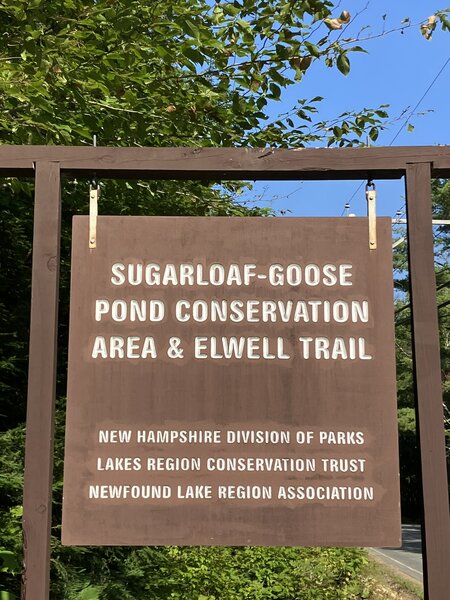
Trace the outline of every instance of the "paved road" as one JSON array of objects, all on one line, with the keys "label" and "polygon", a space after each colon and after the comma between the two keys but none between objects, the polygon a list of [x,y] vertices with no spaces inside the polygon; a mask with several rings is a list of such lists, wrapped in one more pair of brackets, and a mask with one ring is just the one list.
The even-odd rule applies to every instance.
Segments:
[{"label": "paved road", "polygon": [[369,552],[386,564],[396,569],[420,582],[423,581],[422,559],[421,548],[421,531],[419,525],[402,525],[402,547],[399,549],[375,548],[369,549]]}]

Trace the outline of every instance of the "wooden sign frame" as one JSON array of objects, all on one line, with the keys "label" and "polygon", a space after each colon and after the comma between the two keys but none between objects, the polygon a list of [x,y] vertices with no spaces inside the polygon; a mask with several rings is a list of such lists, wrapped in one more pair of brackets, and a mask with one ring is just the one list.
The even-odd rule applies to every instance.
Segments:
[{"label": "wooden sign frame", "polygon": [[219,148],[138,148],[11,146],[0,147],[0,175],[5,176],[35,177],[35,213],[33,247],[32,288],[23,525],[24,541],[24,574],[23,599],[49,599],[51,502],[58,312],[61,207],[60,174],[90,178],[95,171],[102,178],[233,180],[287,180],[396,179],[405,176],[406,184],[413,341],[415,393],[422,476],[423,510],[423,553],[425,598],[429,600],[446,600],[450,586],[450,572],[447,563],[450,552],[450,528],[439,344],[432,223],[431,177],[450,178],[450,147],[405,147],[342,149],[298,149],[294,150]]}]

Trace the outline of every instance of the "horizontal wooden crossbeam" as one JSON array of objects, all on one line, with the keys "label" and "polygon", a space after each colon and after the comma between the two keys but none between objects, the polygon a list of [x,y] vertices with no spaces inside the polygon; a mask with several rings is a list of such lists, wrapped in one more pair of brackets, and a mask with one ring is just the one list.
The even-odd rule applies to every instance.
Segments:
[{"label": "horizontal wooden crossbeam", "polygon": [[403,177],[409,163],[430,163],[432,177],[450,178],[450,146],[385,147],[316,149],[308,148],[293,149],[207,148],[145,148],[68,146],[25,146],[3,145],[0,149],[0,176],[34,176],[34,166],[38,161],[59,162],[62,173],[90,177],[95,170],[104,178],[228,180],[248,179],[253,180],[345,180],[373,178],[382,179],[397,179]]}]

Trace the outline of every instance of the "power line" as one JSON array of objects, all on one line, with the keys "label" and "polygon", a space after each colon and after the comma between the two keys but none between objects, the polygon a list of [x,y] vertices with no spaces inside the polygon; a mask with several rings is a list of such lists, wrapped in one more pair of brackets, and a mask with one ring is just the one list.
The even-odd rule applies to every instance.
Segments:
[{"label": "power line", "polygon": [[[387,146],[392,146],[395,141],[398,137],[403,129],[408,124],[411,117],[420,106],[423,101],[439,78],[449,63],[450,61],[450,55],[446,60],[443,65],[438,72],[421,97],[414,107],[409,113],[408,117],[406,119],[401,125],[397,132],[391,141]],[[346,204],[350,204],[353,199],[360,190],[364,184],[364,182],[362,182],[352,195],[349,200]]]},{"label": "power line", "polygon": [[398,137],[403,129],[408,124],[411,117],[419,107],[442,73],[450,61],[450,56],[449,56],[439,71],[414,107],[410,112],[408,116],[405,121],[401,125],[394,137],[388,146],[392,146],[395,141]]},{"label": "power line", "polygon": [[410,112],[408,117],[404,123],[403,123],[390,143],[389,146],[391,146],[397,138],[401,132],[404,127],[408,124],[410,118],[415,112],[419,107],[442,73],[450,61],[450,55],[441,68],[420,99],[415,106]]}]

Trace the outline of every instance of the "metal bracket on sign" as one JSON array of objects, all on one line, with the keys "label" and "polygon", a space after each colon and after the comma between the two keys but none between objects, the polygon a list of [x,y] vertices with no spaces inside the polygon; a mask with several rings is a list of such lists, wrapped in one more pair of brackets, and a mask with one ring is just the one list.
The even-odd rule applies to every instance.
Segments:
[{"label": "metal bracket on sign", "polygon": [[374,182],[371,180],[369,180],[366,185],[367,212],[368,216],[369,230],[369,249],[372,250],[377,249],[376,217],[376,190]]},{"label": "metal bracket on sign", "polygon": [[100,187],[95,180],[90,184],[89,195],[90,199],[89,212],[89,249],[95,249],[97,245],[97,228],[98,206],[98,201],[100,194]]}]

